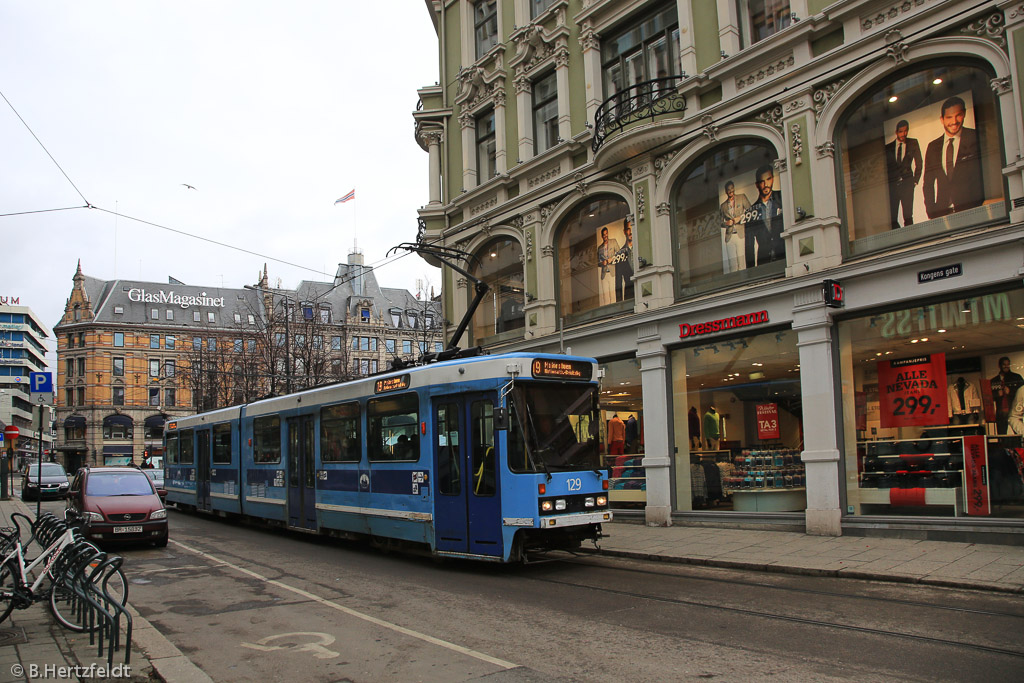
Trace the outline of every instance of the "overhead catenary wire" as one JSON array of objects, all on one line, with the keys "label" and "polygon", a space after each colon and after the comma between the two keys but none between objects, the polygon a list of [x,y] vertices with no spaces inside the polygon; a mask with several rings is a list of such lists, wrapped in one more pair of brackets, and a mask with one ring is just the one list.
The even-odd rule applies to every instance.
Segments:
[{"label": "overhead catenary wire", "polygon": [[43,150],[62,174],[83,200],[87,206],[91,206],[90,203],[53,156],[13,105],[1,90],[0,95]]}]

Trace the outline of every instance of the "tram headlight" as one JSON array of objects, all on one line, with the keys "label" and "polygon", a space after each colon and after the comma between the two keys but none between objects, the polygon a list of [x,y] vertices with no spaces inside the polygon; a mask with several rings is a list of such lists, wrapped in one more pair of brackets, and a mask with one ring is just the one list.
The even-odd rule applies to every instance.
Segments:
[{"label": "tram headlight", "polygon": [[549,500],[544,500],[541,504],[541,510],[544,512],[548,512],[552,511],[553,507],[553,502]]},{"label": "tram headlight", "polygon": [[555,504],[555,511],[563,511],[567,508],[566,499],[556,499]]},{"label": "tram headlight", "polygon": [[584,500],[584,506],[588,508],[591,508],[595,506],[595,499],[592,497],[586,497]]},{"label": "tram headlight", "polygon": [[598,496],[596,500],[597,504],[597,506],[602,507],[607,505],[607,497],[605,496]]}]

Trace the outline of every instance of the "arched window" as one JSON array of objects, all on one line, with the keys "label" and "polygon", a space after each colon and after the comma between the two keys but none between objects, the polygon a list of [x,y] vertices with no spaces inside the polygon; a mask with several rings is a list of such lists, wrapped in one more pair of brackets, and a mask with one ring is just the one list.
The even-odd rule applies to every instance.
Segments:
[{"label": "arched window", "polygon": [[732,286],[742,282],[782,274],[786,263],[782,194],[779,179],[773,165],[776,153],[772,145],[760,140],[742,140],[719,145],[696,160],[678,180],[673,195],[678,294],[685,297],[709,290]]},{"label": "arched window", "polygon": [[838,173],[848,255],[858,255],[1007,217],[1000,147],[1001,132],[995,97],[989,83],[993,76],[981,67],[939,62],[902,71],[881,82],[854,103],[839,122],[836,138]]},{"label": "arched window", "polygon": [[582,203],[564,219],[558,235],[559,301],[562,313],[572,316],[603,307],[633,302],[633,246],[632,227],[627,221],[628,207],[625,201],[612,195],[598,195]]},{"label": "arched window", "polygon": [[[488,284],[490,288],[474,315],[472,323],[472,334],[474,340],[524,328],[524,292],[522,250],[519,241],[506,237],[499,237],[492,240],[476,253],[476,260],[472,271],[473,275]],[[470,287],[469,296],[475,295]]]}]

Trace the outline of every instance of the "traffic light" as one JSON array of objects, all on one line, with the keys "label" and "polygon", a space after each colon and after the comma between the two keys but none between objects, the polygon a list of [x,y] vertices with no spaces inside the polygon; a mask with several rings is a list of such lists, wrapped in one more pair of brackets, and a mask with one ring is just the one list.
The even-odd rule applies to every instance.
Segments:
[{"label": "traffic light", "polygon": [[842,285],[838,281],[827,279],[823,281],[824,291],[824,299],[826,307],[841,308],[844,306],[844,293]]}]

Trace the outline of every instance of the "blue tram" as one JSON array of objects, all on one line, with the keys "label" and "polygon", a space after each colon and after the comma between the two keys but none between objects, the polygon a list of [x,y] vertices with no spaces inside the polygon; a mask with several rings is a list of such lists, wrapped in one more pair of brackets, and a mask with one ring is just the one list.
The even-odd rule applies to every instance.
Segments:
[{"label": "blue tram", "polygon": [[518,353],[447,360],[178,419],[165,429],[165,484],[168,500],[180,507],[224,515],[241,515],[307,532],[365,538],[391,546],[428,548],[434,555],[504,562],[525,561],[530,552],[578,547],[582,541],[600,538],[602,523],[613,518],[607,502],[608,472],[601,468],[598,441],[598,392],[593,359],[556,355]]}]

